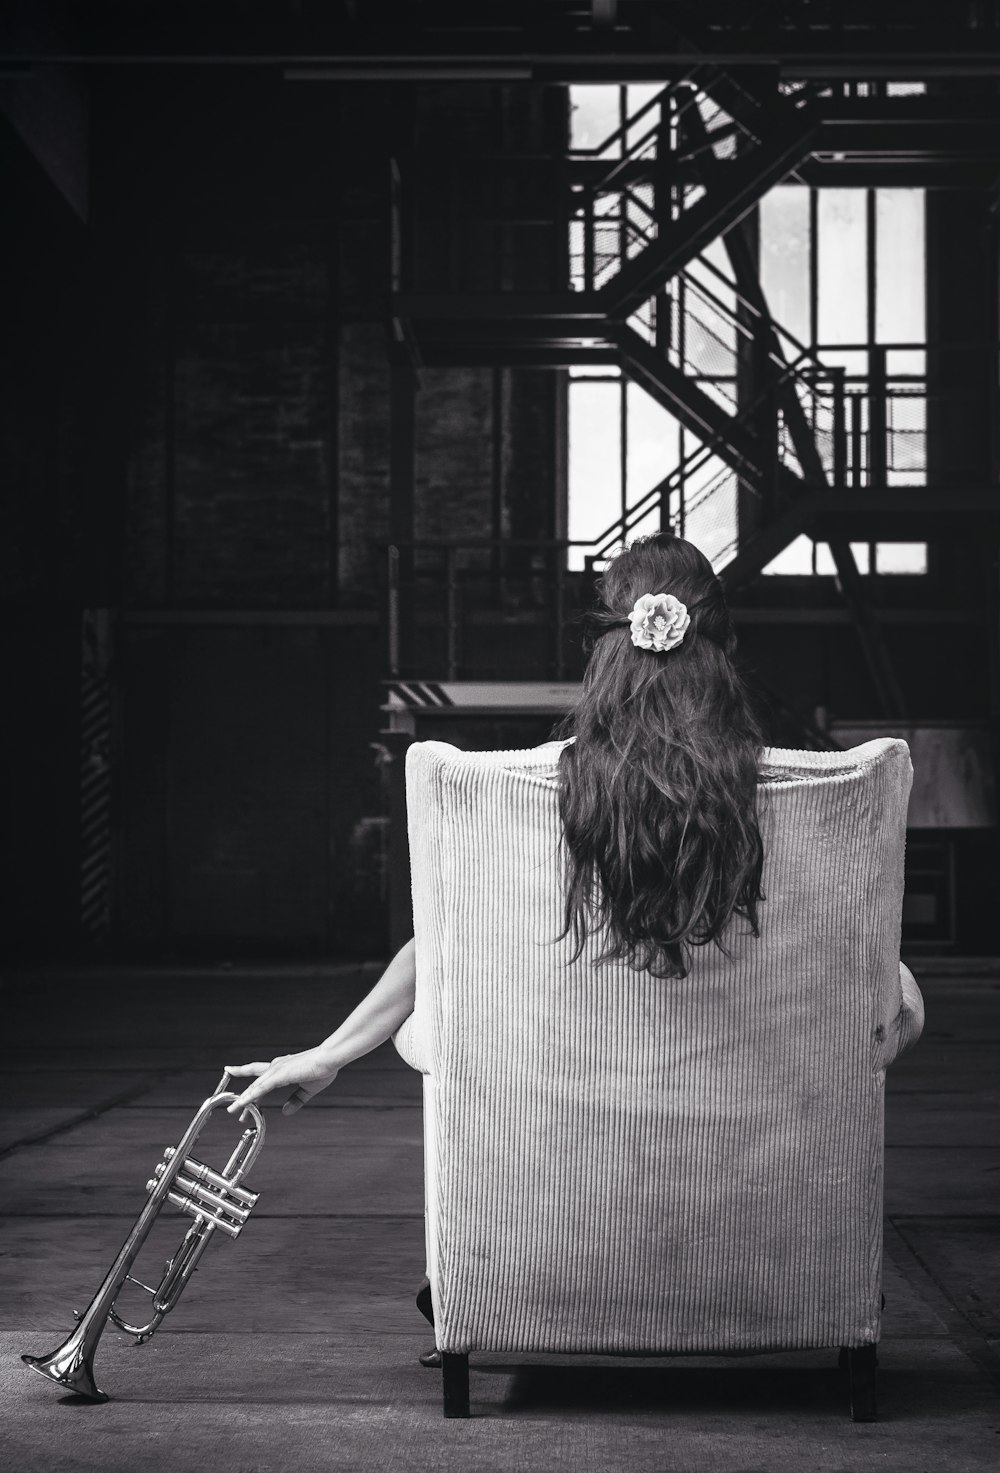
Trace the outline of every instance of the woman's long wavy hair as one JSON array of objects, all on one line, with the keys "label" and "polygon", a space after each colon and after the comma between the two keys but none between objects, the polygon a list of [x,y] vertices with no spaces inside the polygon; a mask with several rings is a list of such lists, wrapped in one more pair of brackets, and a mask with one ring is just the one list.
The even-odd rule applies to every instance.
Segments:
[{"label": "woman's long wavy hair", "polygon": [[[559,732],[576,737],[560,754],[560,804],[566,865],[565,922],[560,940],[571,933],[578,958],[590,930],[606,925],[608,945],[599,959],[620,958],[661,978],[686,976],[692,947],[714,942],[724,950],[723,934],[733,914],[746,918],[757,936],[763,855],[756,802],[762,736],[734,661],[735,631],[721,585],[706,558],[693,544],[671,534],[638,538],[612,560],[599,582],[600,607],[589,616],[593,644],[579,703]],[[664,654],[639,648],[631,642],[628,616],[636,600],[645,593],[671,593],[687,606],[691,623],[681,644]]]}]

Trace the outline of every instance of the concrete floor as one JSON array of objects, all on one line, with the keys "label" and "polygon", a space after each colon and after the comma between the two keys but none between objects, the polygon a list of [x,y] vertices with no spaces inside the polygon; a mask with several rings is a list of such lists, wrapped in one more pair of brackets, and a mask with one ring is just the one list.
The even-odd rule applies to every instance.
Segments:
[{"label": "concrete floor", "polygon": [[[99,1381],[115,1398],[103,1407],[78,1402],[24,1369],[18,1354],[54,1349],[97,1286],[143,1201],[143,1185],[164,1146],[176,1140],[226,1063],[307,1046],[331,1029],[378,976],[377,966],[277,973],[221,971],[203,976],[146,971],[8,976],[4,986],[0,1094],[0,1376],[4,1397],[0,1466],[22,1473],[44,1470],[320,1470],[669,1470],[756,1473],[997,1468],[1000,1464],[1000,1261],[998,1257],[1000,970],[979,967],[976,975],[921,976],[929,1016],[924,1039],[891,1073],[887,1104],[886,1312],[880,1356],[879,1423],[854,1425],[832,1353],[630,1364],[473,1356],[471,1421],[443,1421],[439,1376],[416,1363],[430,1338],[411,1301],[423,1269],[420,1082],[388,1048],[356,1064],[306,1111],[288,1119],[268,1109],[268,1138],[251,1180],[262,1199],[241,1241],[213,1243],[174,1315],[142,1350],[109,1328],[98,1353]],[[138,1272],[150,1277],[180,1239],[186,1219],[164,1212]],[[221,1165],[233,1137],[233,1122],[224,1117],[200,1156]]]}]

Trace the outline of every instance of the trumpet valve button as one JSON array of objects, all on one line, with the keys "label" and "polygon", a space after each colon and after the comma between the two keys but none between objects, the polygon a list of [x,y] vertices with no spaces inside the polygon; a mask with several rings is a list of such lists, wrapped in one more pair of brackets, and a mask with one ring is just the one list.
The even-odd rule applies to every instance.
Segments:
[{"label": "trumpet valve button", "polygon": [[152,1192],[157,1185],[157,1180],[155,1177],[148,1180],[145,1185],[146,1192]]},{"label": "trumpet valve button", "polygon": [[154,1169],[154,1178],[157,1180],[162,1177],[166,1169],[166,1162],[160,1162]]},{"label": "trumpet valve button", "polygon": [[176,1154],[176,1147],[171,1146],[164,1149],[163,1154],[163,1158],[165,1162],[171,1161]]}]

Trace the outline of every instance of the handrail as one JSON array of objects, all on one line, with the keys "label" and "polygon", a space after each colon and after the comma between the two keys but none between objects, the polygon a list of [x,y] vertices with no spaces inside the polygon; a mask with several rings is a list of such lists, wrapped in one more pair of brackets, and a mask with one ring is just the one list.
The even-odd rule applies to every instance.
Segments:
[{"label": "handrail", "polygon": [[616,176],[627,166],[643,156],[642,151],[649,142],[655,138],[662,124],[658,122],[655,126],[651,128],[634,144],[630,146],[630,151],[619,158],[611,161],[612,167],[598,180],[589,184],[589,188],[593,194],[607,193]]},{"label": "handrail", "polygon": [[[692,265],[696,263],[705,269],[734,293],[741,306],[759,320],[764,321],[764,315],[757,306],[741,293],[737,284],[733,281],[703,253],[696,257]],[[796,348],[800,356],[814,356],[811,350],[775,319],[770,318],[771,325],[777,333]],[[708,291],[703,283],[699,283],[703,291]]]},{"label": "handrail", "polygon": [[[662,118],[632,143],[627,142],[628,136],[643,117],[655,107],[662,108],[666,100],[677,99],[676,118],[681,118],[690,107],[698,105],[699,98],[709,96],[689,76],[676,79],[666,85],[593,149],[570,149],[567,156],[570,162],[592,160],[609,163],[608,171],[595,181],[588,181],[586,188],[594,197],[611,189],[616,178],[625,167],[643,156],[643,150],[655,141],[662,124]],[[713,131],[707,143],[678,154],[677,161],[688,162],[706,147],[711,148],[728,137],[750,134],[748,128],[737,119],[732,119]],[[606,160],[601,156],[620,139],[627,143],[619,157]]]},{"label": "handrail", "polygon": [[714,149],[715,145],[732,137],[745,136],[747,131],[742,125],[734,121],[714,130],[706,130],[708,134],[706,141],[695,146],[689,146],[678,150],[674,153],[672,162],[679,163],[686,163],[696,158],[703,153]]},{"label": "handrail", "polygon": [[660,104],[663,98],[673,90],[678,83],[674,79],[666,84],[611,134],[609,134],[601,144],[593,148],[568,149],[568,158],[598,157],[620,137],[627,136],[628,132],[651,108]]},{"label": "handrail", "polygon": [[[682,484],[716,454],[717,439],[702,443],[664,478],[623,512],[596,541],[595,559],[604,556],[638,522],[666,500],[669,520],[674,520],[669,499],[684,488]],[[814,394],[830,393],[830,405],[833,421],[829,431],[833,442],[830,448],[834,485],[843,482],[847,428],[844,419],[844,370],[836,366],[820,365],[819,382],[806,383]],[[683,505],[684,514],[689,514],[713,496],[721,485],[738,474],[731,466],[725,465]],[[766,394],[773,391],[774,385],[768,385],[762,393],[744,405],[733,421],[742,420],[756,408]],[[878,436],[878,426],[873,422],[865,433],[868,440]],[[799,376],[791,371],[799,367],[798,362],[786,366],[786,377]],[[893,397],[891,383],[887,388],[886,398]]]},{"label": "handrail", "polygon": [[[700,466],[713,457],[725,436],[721,434],[703,442],[656,486],[646,493],[631,507],[625,509],[594,541],[598,548],[597,556],[603,555],[620,540],[631,524],[650,511],[665,497],[670,497]],[[781,370],[774,380],[765,385],[753,398],[744,403],[732,418],[732,423],[743,423],[778,388],[790,378],[798,378],[797,372],[799,360],[781,364]],[[842,378],[838,369],[821,365],[835,391]],[[725,479],[734,472],[728,467],[716,480]],[[807,388],[816,393],[816,385],[800,379]],[[698,505],[704,498],[700,495]]]}]

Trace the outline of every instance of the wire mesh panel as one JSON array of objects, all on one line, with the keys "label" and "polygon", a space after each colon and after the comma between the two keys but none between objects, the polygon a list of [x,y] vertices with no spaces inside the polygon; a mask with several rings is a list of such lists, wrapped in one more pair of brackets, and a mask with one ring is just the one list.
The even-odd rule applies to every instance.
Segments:
[{"label": "wire mesh panel", "polygon": [[[665,225],[672,226],[705,197],[706,187],[698,177],[698,154],[705,151],[713,162],[731,163],[742,148],[754,147],[753,135],[692,83],[681,81],[659,89],[646,87],[572,87],[574,144],[569,159],[588,163],[589,174],[573,193],[569,240],[571,286],[577,290],[597,290],[611,282],[625,262],[634,258],[656,241]],[[686,144],[685,119],[689,128],[692,113],[698,116],[697,133],[708,138],[699,148]],[[627,116],[616,115],[611,93],[626,99]]]},{"label": "wire mesh panel", "polygon": [[886,418],[886,434],[887,438],[886,467],[888,484],[894,486],[919,485],[927,480],[927,396],[923,386],[910,384],[890,384],[887,393]]},{"label": "wire mesh panel", "polygon": [[687,539],[694,542],[718,571],[730,560],[738,548],[739,534],[739,505],[740,483],[735,471],[713,458],[703,468],[704,484],[698,485],[699,475],[685,488],[678,528]]}]

